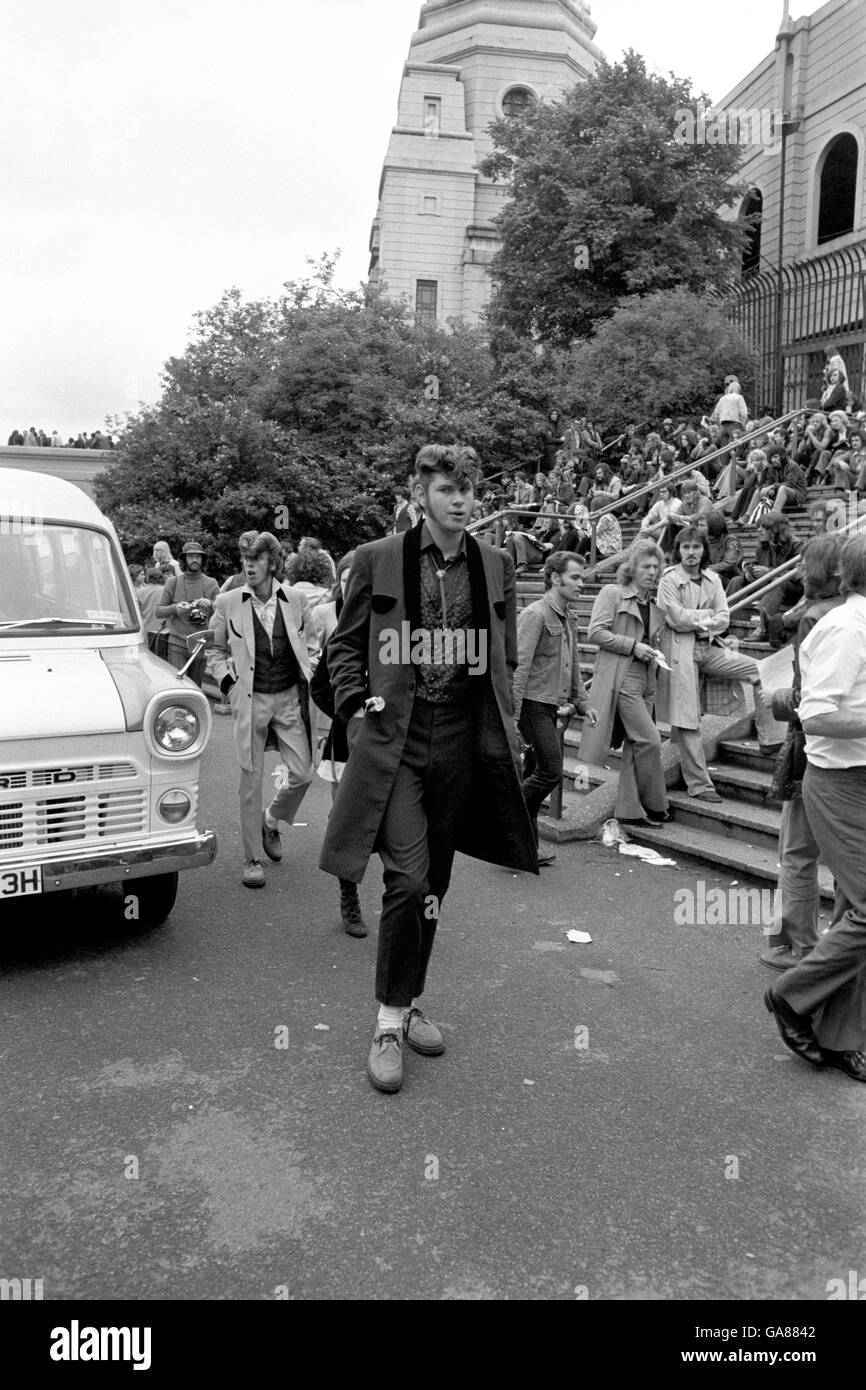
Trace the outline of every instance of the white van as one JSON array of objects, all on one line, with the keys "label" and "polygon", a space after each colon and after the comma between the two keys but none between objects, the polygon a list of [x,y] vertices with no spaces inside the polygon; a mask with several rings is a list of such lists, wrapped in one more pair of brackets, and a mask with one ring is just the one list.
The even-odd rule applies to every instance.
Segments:
[{"label": "white van", "polygon": [[40,473],[0,468],[0,901],[115,882],[123,883],[127,917],[146,926],[162,923],[174,906],[179,871],[211,864],[217,851],[215,832],[196,828],[199,766],[213,724],[208,701],[196,685],[150,653],[114,526],[74,484]]}]

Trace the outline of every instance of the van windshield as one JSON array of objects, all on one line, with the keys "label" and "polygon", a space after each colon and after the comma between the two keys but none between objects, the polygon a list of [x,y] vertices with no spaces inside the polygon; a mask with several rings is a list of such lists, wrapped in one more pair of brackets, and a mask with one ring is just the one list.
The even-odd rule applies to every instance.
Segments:
[{"label": "van windshield", "polygon": [[98,631],[125,632],[139,629],[139,618],[126,591],[113,545],[107,534],[86,526],[48,522],[18,527],[6,517],[0,525],[0,639],[30,630],[36,635]]}]

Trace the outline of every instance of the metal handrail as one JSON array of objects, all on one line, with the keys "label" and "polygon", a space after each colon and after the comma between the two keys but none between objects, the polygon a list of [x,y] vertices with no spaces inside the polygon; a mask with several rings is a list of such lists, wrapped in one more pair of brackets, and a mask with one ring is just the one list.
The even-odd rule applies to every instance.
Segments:
[{"label": "metal handrail", "polygon": [[[588,563],[596,566],[596,527],[601,517],[614,512],[638,498],[652,493],[695,471],[699,467],[746,445],[754,439],[763,437],[773,429],[789,423],[808,411],[806,405],[795,409],[763,426],[757,426],[737,440],[725,444],[696,460],[689,461],[661,478],[631,490],[607,506],[590,513],[591,537],[591,547]],[[562,514],[539,511],[532,507],[512,506],[504,507],[484,518],[471,522],[467,528],[470,532],[497,524],[509,515],[555,516],[559,519],[564,519]],[[607,568],[619,562],[626,552],[622,551],[611,557],[606,558],[597,566]]]},{"label": "metal handrail", "polygon": [[538,511],[530,507],[511,506],[469,523],[465,530],[472,532],[489,529],[492,523],[496,529],[496,547],[500,549],[503,543],[502,539],[503,521],[510,516],[530,516],[536,519],[540,517],[551,518],[563,523],[574,519],[560,512]]},{"label": "metal handrail", "polygon": [[[746,606],[751,606],[796,573],[801,565],[802,557],[799,553],[738,591],[735,596],[735,602],[729,605],[729,613],[735,612]],[[850,533],[859,532],[861,524],[866,518],[857,515],[832,533],[842,536]]]},{"label": "metal handrail", "polygon": [[[619,563],[628,551],[622,551],[596,565],[596,530],[598,519],[617,510],[638,497],[653,493],[704,464],[729,453],[808,412],[804,405],[758,428],[696,460],[692,460],[660,479],[631,491],[608,506],[590,514],[592,536],[590,562],[595,568],[595,573]],[[756,594],[762,596],[784,583],[800,564],[800,556],[795,556],[738,592],[735,603],[729,606],[729,614],[754,604]],[[511,506],[469,524],[467,531],[486,529],[493,523],[497,528],[497,544],[501,543],[500,527],[506,516],[550,517],[563,522],[569,518],[558,512],[540,511],[530,508]],[[550,796],[550,813],[553,819],[561,819],[564,773]],[[844,534],[857,524],[855,518],[839,531]],[[564,757],[565,728],[560,732],[560,746]]]},{"label": "metal handrail", "polygon": [[591,513],[592,539],[589,563],[596,567],[596,571],[610,568],[619,563],[627,552],[623,550],[596,563],[596,530],[598,521],[603,516],[613,512],[638,498],[652,493],[693,472],[704,465],[758,438],[806,413],[810,413],[809,408],[803,405],[761,427],[757,427],[735,441],[731,441],[697,460],[693,460],[657,480],[630,491],[607,506]]},{"label": "metal handrail", "polygon": [[[756,596],[769,589],[774,588],[793,575],[800,563],[800,555],[794,555],[773,569],[739,589],[733,596],[735,602],[729,604],[729,612],[739,611],[742,607],[751,606],[756,600]],[[768,581],[772,579],[773,583],[768,586]]]}]

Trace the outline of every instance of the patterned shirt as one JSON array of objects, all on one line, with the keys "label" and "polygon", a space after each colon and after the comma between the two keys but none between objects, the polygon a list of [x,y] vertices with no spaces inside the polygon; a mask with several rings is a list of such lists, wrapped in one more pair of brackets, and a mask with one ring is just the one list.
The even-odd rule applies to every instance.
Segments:
[{"label": "patterned shirt", "polygon": [[[425,644],[424,657],[430,656],[418,664],[416,696],[431,703],[460,704],[473,697],[474,691],[466,657],[473,617],[472,601],[465,535],[461,539],[460,549],[454,557],[446,560],[433,540],[425,521],[421,530],[421,624]],[[441,637],[436,635],[445,628],[449,635]],[[462,655],[464,659],[459,663],[454,658]],[[475,651],[475,647],[470,645],[468,651]]]},{"label": "patterned shirt", "polygon": [[272,646],[273,642],[273,633],[276,616],[277,594],[277,586],[272,582],[271,594],[267,600],[263,602],[256,595],[248,584],[243,585],[244,593],[249,593],[252,600],[253,610],[265,632]]}]

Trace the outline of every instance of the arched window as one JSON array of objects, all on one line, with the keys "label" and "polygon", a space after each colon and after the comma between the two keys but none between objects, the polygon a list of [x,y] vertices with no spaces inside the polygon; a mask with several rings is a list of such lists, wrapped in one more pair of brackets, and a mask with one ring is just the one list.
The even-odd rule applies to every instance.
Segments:
[{"label": "arched window", "polygon": [[848,133],[842,133],[832,142],[825,153],[820,178],[818,228],[818,245],[852,232],[855,224],[858,147],[855,137]]},{"label": "arched window", "polygon": [[502,98],[503,115],[510,118],[522,116],[535,100],[535,94],[528,88],[521,86],[516,86],[509,89]]},{"label": "arched window", "polygon": [[748,238],[743,251],[742,264],[742,276],[757,272],[760,267],[763,198],[760,190],[752,189],[741,207],[740,218],[744,222],[748,219],[753,219],[748,229]]}]

